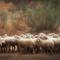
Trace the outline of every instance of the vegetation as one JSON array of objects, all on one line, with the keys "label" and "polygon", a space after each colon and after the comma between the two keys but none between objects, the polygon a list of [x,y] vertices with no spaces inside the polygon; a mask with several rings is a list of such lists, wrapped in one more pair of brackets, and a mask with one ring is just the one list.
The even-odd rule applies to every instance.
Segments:
[{"label": "vegetation", "polygon": [[[19,26],[21,21],[19,20],[21,20],[25,21],[24,25],[26,22],[27,25],[24,27],[26,27],[28,28],[29,27],[31,28],[31,29],[27,31],[34,32],[39,32],[43,30],[55,31],[60,32],[60,10],[59,5],[60,7],[60,1],[58,0],[32,0],[32,1],[28,3],[27,0],[26,1],[22,0],[24,1],[20,1],[19,4],[16,5],[16,7],[10,9],[9,8],[7,12],[4,12],[3,17],[5,19],[2,19],[6,21],[10,19],[5,17],[6,15],[4,17],[4,13],[5,15],[6,13],[8,17],[9,15],[12,21],[13,19],[13,24],[11,25],[15,25],[13,26],[19,30],[21,30],[21,27],[20,29],[21,26]],[[18,20],[19,24],[18,25],[16,24]],[[20,28],[15,27],[17,26]],[[28,27],[27,27],[27,26],[28,25]]]}]

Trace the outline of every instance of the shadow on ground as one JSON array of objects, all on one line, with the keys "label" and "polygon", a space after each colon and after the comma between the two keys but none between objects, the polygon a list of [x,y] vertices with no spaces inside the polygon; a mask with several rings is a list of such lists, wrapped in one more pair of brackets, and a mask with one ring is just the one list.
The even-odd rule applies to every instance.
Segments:
[{"label": "shadow on ground", "polygon": [[0,60],[60,60],[60,55],[54,55],[42,54],[38,54],[30,55],[32,54],[28,55],[30,54],[24,55],[17,54],[13,53],[15,54],[0,54]]}]

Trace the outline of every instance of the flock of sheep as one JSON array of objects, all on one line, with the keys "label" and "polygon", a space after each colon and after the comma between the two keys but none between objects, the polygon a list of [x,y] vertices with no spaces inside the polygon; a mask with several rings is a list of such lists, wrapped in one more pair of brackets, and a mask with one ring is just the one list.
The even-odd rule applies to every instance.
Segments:
[{"label": "flock of sheep", "polygon": [[0,53],[3,52],[9,52],[7,53],[12,52],[28,53],[39,53],[43,52],[48,53],[53,53],[60,52],[60,34],[50,33],[46,34],[44,33],[40,33],[36,35],[34,35],[30,33],[24,33],[26,34],[17,35],[9,36],[6,34],[2,36],[0,36]]}]

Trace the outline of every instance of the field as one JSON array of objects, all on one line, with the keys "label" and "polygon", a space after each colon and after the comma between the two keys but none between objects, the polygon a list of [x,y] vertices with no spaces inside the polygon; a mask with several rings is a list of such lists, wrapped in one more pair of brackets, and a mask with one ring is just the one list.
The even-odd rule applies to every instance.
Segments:
[{"label": "field", "polygon": [[0,55],[0,60],[60,60],[60,55],[56,54],[56,55],[42,54],[32,54],[28,55],[30,54],[21,55],[18,53],[9,53],[11,54],[5,53],[6,54],[3,53],[1,54]]},{"label": "field", "polygon": [[[37,34],[41,32],[45,32],[43,33],[47,32],[45,33],[51,32],[56,33],[60,33],[60,7],[59,9],[60,5],[60,0],[0,0],[0,38],[5,34],[10,35],[8,36],[14,35],[18,35],[23,34],[29,32],[27,33],[32,33],[33,35]],[[59,54],[52,54],[54,55],[50,54],[43,53],[37,54],[27,54],[13,53],[0,53],[0,60],[60,60],[60,51]]]}]

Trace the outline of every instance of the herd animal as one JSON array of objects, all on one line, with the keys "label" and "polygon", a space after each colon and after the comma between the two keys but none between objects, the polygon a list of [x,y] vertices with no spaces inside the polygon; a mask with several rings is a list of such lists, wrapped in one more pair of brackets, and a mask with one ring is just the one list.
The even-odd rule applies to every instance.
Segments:
[{"label": "herd animal", "polygon": [[16,35],[10,36],[6,34],[5,34],[2,36],[0,36],[0,54],[2,51],[2,53],[6,52],[10,53],[8,52],[13,52],[26,53],[39,53],[37,52],[41,53],[39,52],[53,53],[60,52],[60,34],[52,33],[44,34],[46,33],[40,33],[36,35],[34,35],[30,33],[24,33],[26,34]]}]

